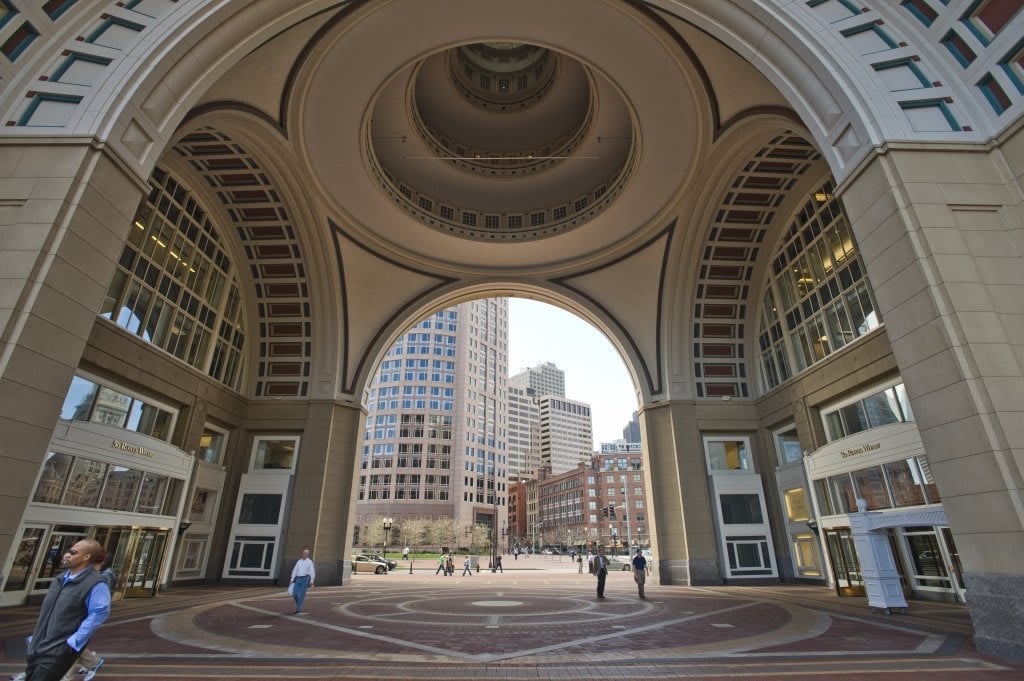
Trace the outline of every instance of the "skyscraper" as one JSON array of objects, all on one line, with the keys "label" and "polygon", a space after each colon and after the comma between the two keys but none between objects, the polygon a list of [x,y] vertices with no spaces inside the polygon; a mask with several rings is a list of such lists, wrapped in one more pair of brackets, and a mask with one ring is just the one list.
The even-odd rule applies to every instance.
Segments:
[{"label": "skyscraper", "polygon": [[508,390],[508,404],[509,414],[508,418],[507,441],[508,476],[510,481],[516,480],[537,470],[541,463],[540,454],[540,426],[539,409],[536,397],[532,389],[513,386],[510,379]]},{"label": "skyscraper", "polygon": [[561,397],[545,395],[538,399],[540,419],[540,453],[542,465],[549,468],[554,475],[574,469],[580,462],[589,461],[593,452],[591,409],[589,404]]},{"label": "skyscraper", "polygon": [[384,515],[397,519],[417,517],[451,517],[460,522],[493,526],[496,510],[499,528],[506,509],[506,472],[508,299],[473,300],[439,312],[410,328],[389,350],[372,381],[368,396],[358,487],[355,544],[369,521]]},{"label": "skyscraper", "polygon": [[532,389],[537,397],[548,395],[565,397],[565,372],[551,362],[544,362],[533,367],[524,369],[509,378],[509,385],[525,389]]}]

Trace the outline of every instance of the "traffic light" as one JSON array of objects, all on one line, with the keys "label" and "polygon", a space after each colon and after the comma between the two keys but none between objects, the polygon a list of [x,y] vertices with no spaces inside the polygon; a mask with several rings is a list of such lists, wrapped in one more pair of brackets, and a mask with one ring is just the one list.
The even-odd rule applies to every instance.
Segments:
[{"label": "traffic light", "polygon": [[607,506],[602,508],[603,517],[608,519],[609,515],[609,509]]},{"label": "traffic light", "polygon": [[614,519],[616,518],[615,506],[614,504],[609,504],[608,509],[609,518]]}]

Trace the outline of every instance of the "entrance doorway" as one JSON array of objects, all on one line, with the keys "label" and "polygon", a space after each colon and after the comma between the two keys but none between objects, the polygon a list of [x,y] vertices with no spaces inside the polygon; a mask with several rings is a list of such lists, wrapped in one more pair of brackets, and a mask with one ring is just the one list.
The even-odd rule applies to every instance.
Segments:
[{"label": "entrance doorway", "polygon": [[849,528],[825,529],[825,536],[837,594],[841,596],[862,596],[866,593],[862,574],[852,534]]},{"label": "entrance doorway", "polygon": [[159,575],[169,531],[165,529],[145,528],[103,527],[97,528],[96,539],[106,547],[110,556],[108,563],[114,571],[116,580],[112,587],[112,594],[115,599],[124,598],[149,597],[154,596],[159,585]]}]

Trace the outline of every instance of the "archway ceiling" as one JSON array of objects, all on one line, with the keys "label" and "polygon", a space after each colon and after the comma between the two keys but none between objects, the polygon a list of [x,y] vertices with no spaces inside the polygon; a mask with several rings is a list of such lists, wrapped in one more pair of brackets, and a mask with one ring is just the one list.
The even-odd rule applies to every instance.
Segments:
[{"label": "archway ceiling", "polygon": [[[694,218],[706,196],[711,167],[727,162],[742,165],[758,148],[739,149],[724,132],[738,122],[765,113],[796,119],[774,87],[742,58],[711,37],[681,21],[668,22],[623,3],[568,0],[555,4],[529,1],[509,6],[504,16],[489,2],[461,6],[457,18],[433,4],[428,12],[403,1],[373,4],[374,11],[360,15],[360,4],[337,14],[325,13],[282,32],[243,59],[205,94],[193,111],[215,129],[218,111],[253,113],[256,126],[285,139],[291,153],[274,164],[294,168],[289,181],[322,217],[301,247],[335,254],[343,297],[337,330],[324,335],[343,343],[337,366],[312,371],[345,393],[356,396],[383,344],[410,321],[402,316],[439,293],[487,281],[523,281],[556,291],[605,320],[646,395],[665,392],[664,291],[679,284],[664,281],[667,270],[694,281],[708,224]],[[391,87],[390,116],[400,120],[405,99],[393,94],[411,91],[409,76],[420,61],[453,46],[491,39],[506,39],[542,45],[581,64],[600,85],[602,97],[618,96],[636,142],[638,168],[609,207],[571,230],[519,243],[490,243],[442,233],[404,213],[373,180],[367,164],[365,138],[368,120]],[[666,259],[679,256],[680,244],[692,245],[669,269]],[[513,180],[511,188],[528,190],[532,184]],[[388,278],[387,292],[380,292],[382,274]],[[355,327],[372,319],[374,329]],[[336,323],[322,317],[313,326]]]}]

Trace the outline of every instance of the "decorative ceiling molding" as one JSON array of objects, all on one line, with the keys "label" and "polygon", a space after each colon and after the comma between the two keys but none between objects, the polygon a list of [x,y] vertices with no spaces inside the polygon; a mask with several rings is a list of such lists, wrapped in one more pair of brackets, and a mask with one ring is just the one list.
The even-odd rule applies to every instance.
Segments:
[{"label": "decorative ceiling molding", "polygon": [[[412,315],[413,311],[444,288],[456,282],[456,278],[439,276],[410,266],[375,252],[349,234],[329,217],[328,223],[333,239],[341,289],[341,361],[340,390],[347,394],[354,394],[360,377],[365,373],[373,350],[382,347],[387,335],[404,319]],[[366,329],[366,337],[353,338],[352,328]],[[356,310],[354,301],[362,302],[362,307]],[[352,321],[356,318],[360,319],[358,325],[353,326]]]},{"label": "decorative ceiling molding", "polygon": [[[663,230],[633,250],[607,263],[569,276],[552,279],[551,282],[567,289],[587,301],[607,319],[614,323],[619,332],[618,336],[629,344],[643,372],[651,396],[663,393],[663,375],[664,359],[662,345],[663,308],[666,275],[676,223],[674,218]],[[645,329],[640,326],[643,320],[655,320],[654,329]],[[628,293],[623,291],[623,281],[630,281]]]}]

